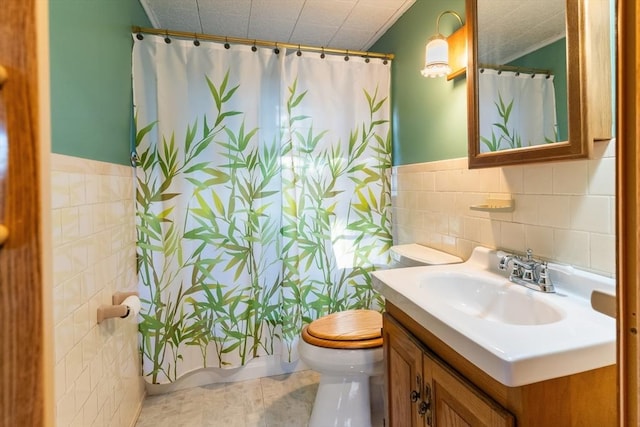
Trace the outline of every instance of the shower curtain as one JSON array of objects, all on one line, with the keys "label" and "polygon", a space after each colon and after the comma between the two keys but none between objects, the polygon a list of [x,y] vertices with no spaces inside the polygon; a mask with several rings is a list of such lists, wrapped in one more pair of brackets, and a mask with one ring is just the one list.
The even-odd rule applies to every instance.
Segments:
[{"label": "shower curtain", "polygon": [[557,141],[557,126],[553,75],[539,74],[535,75],[489,69],[484,69],[479,75],[479,112],[481,152],[486,152],[525,147],[550,143]]},{"label": "shower curtain", "polygon": [[370,275],[376,265],[388,263],[391,242],[390,195],[389,65],[380,61],[311,54],[246,46],[176,40],[166,43],[163,37],[145,35],[142,41],[134,37],[133,60],[134,106],[138,163],[136,197],[139,286],[143,306],[140,327],[144,378],[154,384],[171,382],[192,371],[205,367],[234,368],[247,364],[253,358],[275,354],[288,362],[297,359],[295,348],[302,325],[324,314],[352,308],[380,308],[380,296],[371,288]]}]

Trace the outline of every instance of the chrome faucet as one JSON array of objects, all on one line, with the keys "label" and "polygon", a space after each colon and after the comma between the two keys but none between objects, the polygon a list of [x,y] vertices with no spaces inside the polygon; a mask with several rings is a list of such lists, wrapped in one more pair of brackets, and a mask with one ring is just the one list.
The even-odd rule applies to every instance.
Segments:
[{"label": "chrome faucet", "polygon": [[505,271],[509,268],[509,264],[511,264],[511,269],[509,279],[512,282],[540,292],[551,293],[555,292],[554,287],[548,275],[548,267],[546,262],[540,261],[533,258],[531,249],[527,249],[526,257],[522,257],[514,254],[506,254],[501,257],[498,266],[499,269]]}]

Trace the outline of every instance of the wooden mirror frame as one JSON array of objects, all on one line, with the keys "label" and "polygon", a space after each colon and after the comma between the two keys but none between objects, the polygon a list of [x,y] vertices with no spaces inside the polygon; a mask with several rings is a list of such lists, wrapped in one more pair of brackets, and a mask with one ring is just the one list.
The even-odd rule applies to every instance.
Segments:
[{"label": "wooden mirror frame", "polygon": [[477,0],[466,0],[466,7],[468,59],[467,82],[468,114],[468,164],[470,169],[529,163],[586,158],[590,156],[594,139],[611,139],[611,103],[610,36],[608,2],[602,1],[595,2],[566,0],[567,76],[568,125],[569,135],[568,141],[523,148],[484,153],[480,152],[479,118],[477,85],[478,77],[477,57],[478,53],[477,36]]}]

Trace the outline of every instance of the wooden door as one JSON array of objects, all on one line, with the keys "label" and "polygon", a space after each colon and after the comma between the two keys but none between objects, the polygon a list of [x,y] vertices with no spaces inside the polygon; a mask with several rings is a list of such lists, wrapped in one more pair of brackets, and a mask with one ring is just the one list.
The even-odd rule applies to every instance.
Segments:
[{"label": "wooden door", "polygon": [[402,327],[389,315],[385,314],[383,318],[383,328],[385,363],[385,384],[387,392],[387,405],[386,418],[389,426],[394,427],[425,426],[425,416],[418,413],[424,397],[424,380],[422,374],[422,361],[423,353],[422,349]]},{"label": "wooden door", "polygon": [[2,0],[0,10],[0,64],[6,73],[6,79],[0,89],[0,222],[8,231],[8,237],[0,249],[0,422],[0,426],[23,427],[51,425],[51,406],[45,403],[45,391],[51,385],[45,373],[53,369],[44,358],[45,349],[41,248],[41,235],[39,182],[40,138],[39,129],[37,49],[42,46],[36,36],[36,9],[43,7],[34,0]]},{"label": "wooden door", "polygon": [[512,427],[516,424],[512,415],[454,371],[426,353],[423,361],[425,381],[431,386],[431,408],[433,420],[431,426],[436,427]]}]

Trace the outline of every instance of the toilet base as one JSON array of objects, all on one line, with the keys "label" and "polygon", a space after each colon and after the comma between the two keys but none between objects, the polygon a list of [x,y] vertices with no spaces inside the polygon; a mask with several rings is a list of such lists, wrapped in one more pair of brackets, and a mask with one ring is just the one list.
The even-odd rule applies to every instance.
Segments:
[{"label": "toilet base", "polygon": [[369,376],[365,374],[345,375],[338,375],[322,374],[309,423],[309,427],[371,426],[370,405]]}]

